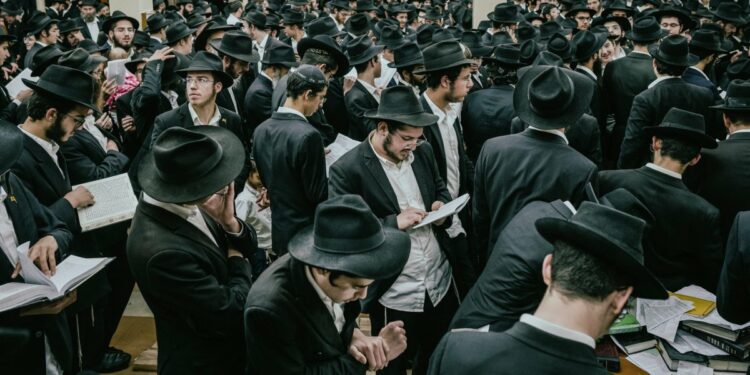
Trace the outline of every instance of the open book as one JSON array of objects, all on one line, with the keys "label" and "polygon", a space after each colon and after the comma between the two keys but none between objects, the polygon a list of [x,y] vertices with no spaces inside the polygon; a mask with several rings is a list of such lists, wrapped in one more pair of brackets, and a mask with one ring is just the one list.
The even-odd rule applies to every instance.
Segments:
[{"label": "open book", "polygon": [[442,206],[439,210],[430,212],[428,214],[419,224],[413,227],[413,229],[417,229],[425,226],[440,220],[447,217],[451,216],[459,212],[465,207],[469,200],[469,194],[467,193]]},{"label": "open book", "polygon": [[326,155],[326,174],[328,174],[328,171],[333,164],[346,153],[361,143],[341,134],[338,134],[334,142],[330,144],[327,148],[329,151]]},{"label": "open book", "polygon": [[22,267],[21,274],[26,283],[9,283],[0,285],[0,312],[9,310],[46,300],[53,300],[63,297],[67,293],[73,290],[105,267],[105,266],[115,258],[83,258],[75,256],[70,256],[57,265],[56,274],[48,278],[28,257],[29,243],[27,242],[18,247],[18,257]]},{"label": "open book", "polygon": [[27,68],[22,71],[15,77],[5,86],[8,91],[9,96],[12,98],[16,98],[17,95],[22,91],[29,88],[23,83],[22,79],[26,78],[25,79],[33,81],[37,81],[40,77],[31,77],[31,70]]},{"label": "open book", "polygon": [[82,231],[85,232],[101,227],[131,219],[134,215],[136,207],[138,202],[133,192],[129,177],[126,172],[115,176],[78,185],[73,187],[82,186],[86,187],[93,195],[95,200],[95,204],[91,206],[83,208],[79,208],[77,212]]}]

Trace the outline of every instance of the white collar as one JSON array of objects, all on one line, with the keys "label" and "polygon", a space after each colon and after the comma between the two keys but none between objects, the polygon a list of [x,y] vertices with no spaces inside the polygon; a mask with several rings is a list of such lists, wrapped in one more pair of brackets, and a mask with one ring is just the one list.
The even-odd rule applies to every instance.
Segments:
[{"label": "white collar", "polygon": [[540,129],[533,126],[529,126],[528,128],[536,131],[548,133],[556,135],[560,137],[564,140],[566,144],[569,144],[569,142],[563,131],[558,130],[556,129]]},{"label": "white collar", "polygon": [[162,43],[162,40],[158,37],[151,35],[150,34],[150,38],[155,40],[159,42],[160,43]]},{"label": "white collar", "polygon": [[1,185],[0,188],[0,205],[7,197],[7,193]]},{"label": "white collar", "polygon": [[275,88],[277,82],[270,76],[263,71],[261,70],[259,74],[262,76],[263,76],[269,80],[272,84],[272,87]]},{"label": "white collar", "polygon": [[586,345],[594,349],[596,344],[593,338],[585,334],[556,324],[530,314],[523,314],[520,319],[521,322],[543,331],[549,334]]},{"label": "white collar", "polygon": [[741,133],[750,133],[750,129],[739,129],[741,130],[737,130],[730,134],[729,134],[727,138],[729,138],[731,135]]},{"label": "white collar", "polygon": [[648,88],[651,88],[655,86],[661,82],[668,79],[676,78],[680,78],[681,77],[673,76],[662,76],[657,78],[648,85]]},{"label": "white collar", "polygon": [[279,107],[277,110],[278,113],[289,113],[297,115],[306,121],[307,121],[307,118],[300,112],[292,108],[281,106],[283,107]]},{"label": "white collar", "polygon": [[585,72],[589,75],[596,80],[597,78],[596,74],[590,69],[587,67],[582,65],[578,65],[577,68]]},{"label": "white collar", "polygon": [[414,160],[414,152],[412,151],[407,158],[407,159],[402,161],[397,164],[381,156],[375,149],[372,143],[372,137],[374,132],[368,135],[368,142],[373,152],[379,160],[384,167],[400,170],[405,166],[410,166]]},{"label": "white collar", "polygon": [[563,203],[566,207],[567,208],[571,211],[572,214],[575,214],[577,211],[571,202],[566,200]]},{"label": "white collar", "polygon": [[633,50],[633,51],[630,52],[633,53],[642,54],[644,55],[651,56],[650,54],[646,52],[638,51]]},{"label": "white collar", "polygon": [[673,171],[667,169],[657,165],[653,163],[647,163],[645,166],[651,169],[667,175],[674,178],[682,180],[682,175]]},{"label": "white collar", "polygon": [[[217,104],[215,105],[214,112],[213,116],[209,120],[207,124],[201,124],[204,125],[218,125],[219,121],[221,118],[221,114]],[[193,108],[192,104],[188,103],[188,107],[193,123],[199,123],[200,119],[197,113]]]},{"label": "white collar", "polygon": [[186,221],[190,217],[194,216],[199,214],[199,209],[194,205],[184,205],[172,203],[168,203],[162,202],[154,198],[149,196],[147,193],[143,192],[143,201],[154,206],[159,207],[178,216]]},{"label": "white collar", "polygon": [[377,88],[364,81],[358,78],[357,81],[364,86],[367,91],[374,97],[377,98],[376,92]]},{"label": "white collar", "polygon": [[690,66],[689,69],[692,69],[700,73],[705,79],[710,81],[709,77],[700,69],[699,69],[694,66]]},{"label": "white collar", "polygon": [[51,140],[46,140],[39,137],[24,129],[19,124],[18,128],[24,133],[34,140],[38,144],[51,156],[56,155],[60,148],[60,146],[55,142]]},{"label": "white collar", "polygon": [[260,43],[259,43],[255,41],[254,42],[257,46],[257,47],[261,49],[265,49],[265,46],[267,42],[268,38],[268,34],[266,34],[263,39],[262,39]]},{"label": "white collar", "polygon": [[[437,122],[439,123],[442,122],[445,117],[448,116],[457,117],[451,102],[445,109],[439,108],[431,99],[428,94],[426,90],[422,95],[425,99],[434,114],[438,116],[439,118]],[[447,125],[451,126],[454,124],[449,124]]]}]

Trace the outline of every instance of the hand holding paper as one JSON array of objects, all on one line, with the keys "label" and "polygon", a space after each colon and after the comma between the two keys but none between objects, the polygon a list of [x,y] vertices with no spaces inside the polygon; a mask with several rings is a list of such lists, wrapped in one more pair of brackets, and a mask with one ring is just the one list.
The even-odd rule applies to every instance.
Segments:
[{"label": "hand holding paper", "polygon": [[461,196],[446,204],[445,204],[436,211],[429,212],[426,217],[422,220],[420,224],[415,226],[414,229],[417,229],[427,225],[435,223],[442,219],[444,219],[459,212],[465,207],[468,202],[470,198],[468,194],[465,194]]}]

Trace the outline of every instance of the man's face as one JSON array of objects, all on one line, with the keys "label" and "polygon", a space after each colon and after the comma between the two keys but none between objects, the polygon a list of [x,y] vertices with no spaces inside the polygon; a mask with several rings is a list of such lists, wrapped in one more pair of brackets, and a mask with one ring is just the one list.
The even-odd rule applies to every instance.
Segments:
[{"label": "man's face", "polygon": [[59,144],[64,143],[72,136],[76,129],[82,127],[89,109],[84,106],[78,105],[74,110],[66,114],[62,114],[58,112],[53,124],[45,130],[45,136],[49,139]]},{"label": "man's face", "polygon": [[0,65],[4,64],[4,63],[10,55],[9,49],[9,44],[7,41],[0,43]]},{"label": "man's face", "polygon": [[613,41],[607,40],[602,47],[599,52],[600,61],[605,64],[611,61],[614,57],[614,52],[615,48],[613,43],[611,42]]},{"label": "man's face", "polygon": [[379,57],[377,57],[374,59],[375,63],[374,72],[374,76],[375,78],[379,78],[381,76],[382,70],[382,66],[381,61]]},{"label": "man's face", "polygon": [[737,28],[735,24],[728,22],[723,22],[723,29],[725,37],[728,37],[733,35],[737,32]]},{"label": "man's face", "polygon": [[249,24],[246,20],[243,20],[241,21],[242,25],[242,31],[246,33],[250,38],[254,39],[254,26]]},{"label": "man's face", "polygon": [[628,16],[626,12],[621,10],[613,10],[611,14],[612,16],[617,17],[628,18]]},{"label": "man's face", "polygon": [[110,11],[109,7],[105,5],[100,8],[97,14],[99,15],[97,16],[108,16],[110,12]]},{"label": "man's face", "polygon": [[617,22],[612,21],[608,21],[604,25],[607,29],[609,34],[609,38],[612,40],[619,40],[622,35],[622,30],[620,26]]},{"label": "man's face", "polygon": [[340,10],[334,10],[334,14],[336,21],[340,24],[344,24],[348,19],[351,15],[351,11],[342,9],[338,9]]},{"label": "man's face", "polygon": [[408,21],[408,14],[406,13],[399,13],[396,15],[396,19],[399,23],[399,27],[401,28],[405,28]]},{"label": "man's face", "polygon": [[340,304],[352,302],[366,298],[368,287],[375,280],[360,278],[353,278],[343,275],[342,275],[333,280],[334,284],[331,283],[327,276],[317,278],[321,281],[319,284],[324,293],[336,303],[340,303]]},{"label": "man's face", "polygon": [[84,39],[82,32],[80,30],[76,30],[74,31],[66,34],[65,36],[65,40],[68,45],[74,48],[78,45],[78,43]]},{"label": "man's face", "polygon": [[51,25],[50,25],[48,30],[47,31],[43,31],[41,35],[44,43],[47,44],[53,44],[57,42],[59,37],[59,29],[56,23]]},{"label": "man's face", "polygon": [[587,30],[589,27],[592,19],[589,12],[577,12],[577,13],[574,18],[577,23],[577,28],[580,30]]},{"label": "man's face", "polygon": [[226,72],[231,75],[234,79],[238,78],[249,71],[250,66],[249,62],[242,61],[240,60],[232,59],[232,63],[227,67]]},{"label": "man's face", "polygon": [[184,10],[185,10],[184,14],[188,14],[192,13],[194,9],[194,5],[191,3],[187,3],[186,5],[185,3]]},{"label": "man's face", "polygon": [[587,0],[587,8],[593,10],[598,13],[600,9],[600,0]]},{"label": "man's face", "polygon": [[303,114],[307,117],[311,116],[321,108],[325,102],[327,93],[327,87],[320,92],[316,94],[312,94],[312,90],[308,90],[304,95],[306,95],[306,99],[304,103],[304,112]]},{"label": "man's face", "polygon": [[221,88],[221,83],[215,81],[214,76],[208,72],[192,72],[187,74],[186,85],[186,91],[189,103],[194,106],[204,106],[214,101],[216,96]]},{"label": "man's face", "polygon": [[115,47],[119,47],[128,50],[131,48],[134,36],[135,30],[132,23],[127,20],[120,20],[113,26],[109,33],[110,37],[114,41]]},{"label": "man's face", "polygon": [[293,25],[285,24],[284,27],[284,32],[286,36],[291,38],[297,35],[299,28],[297,25]]},{"label": "man's face", "polygon": [[82,16],[85,22],[93,22],[96,16],[96,8],[92,6],[87,5],[80,7]]},{"label": "man's face", "polygon": [[681,23],[677,17],[670,16],[666,16],[661,18],[660,24],[662,29],[667,31],[671,35],[676,35],[680,34],[681,30]]},{"label": "man's face", "polygon": [[136,68],[135,75],[139,82],[142,81],[142,76],[144,68],[145,68],[146,63],[145,61],[140,63],[138,63]]},{"label": "man's face", "polygon": [[550,14],[549,12],[550,18],[549,20],[552,21],[556,20],[560,13],[559,9],[556,7],[554,7],[550,9]]},{"label": "man's face", "polygon": [[411,73],[409,73],[409,83],[416,86],[420,86],[426,82],[426,75],[422,73],[414,73],[414,71],[420,71],[424,68],[424,64],[419,64],[414,66]]},{"label": "man's face", "polygon": [[467,95],[468,95],[469,91],[473,86],[471,79],[471,67],[466,67],[462,69],[462,70],[457,79],[450,84],[450,89],[447,95],[447,100],[452,103],[458,102],[462,102]]},{"label": "man's face", "polygon": [[419,139],[423,133],[423,128],[419,127],[406,126],[402,126],[397,130],[389,132],[385,122],[381,122],[378,126],[378,131],[384,135],[382,146],[388,157],[393,161],[403,161],[407,159],[411,153],[415,150],[418,145]]}]

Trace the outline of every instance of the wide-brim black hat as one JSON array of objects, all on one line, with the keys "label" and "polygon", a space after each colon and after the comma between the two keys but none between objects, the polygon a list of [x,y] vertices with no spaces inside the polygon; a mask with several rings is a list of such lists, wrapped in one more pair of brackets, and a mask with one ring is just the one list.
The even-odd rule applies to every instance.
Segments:
[{"label": "wide-brim black hat", "polygon": [[31,76],[36,77],[40,75],[44,72],[46,68],[53,64],[57,63],[58,59],[64,54],[55,43],[44,47],[37,51],[37,52],[33,57],[31,67]]},{"label": "wide-brim black hat", "polygon": [[353,44],[362,43],[367,43],[360,39],[366,38],[370,39],[366,36],[361,36],[352,40],[347,46],[347,51],[345,52],[349,59],[350,65],[355,66],[368,61],[374,58],[380,54],[384,50],[385,46],[379,46],[371,43],[366,49],[356,51],[356,55],[351,53]]},{"label": "wide-brim black hat", "polygon": [[82,105],[87,107],[97,113],[100,111],[93,102],[94,90],[94,79],[89,74],[77,69],[56,65],[51,65],[44,71],[37,82],[23,78],[22,82],[31,89],[60,99]]},{"label": "wide-brim black hat", "polygon": [[696,64],[700,59],[699,57],[693,54],[688,53],[687,55],[677,56],[672,56],[664,54],[662,50],[660,49],[660,45],[656,44],[653,44],[648,47],[649,54],[655,59],[663,63],[683,67],[688,67]]},{"label": "wide-brim black hat", "polygon": [[604,26],[608,22],[616,22],[620,27],[624,34],[632,29],[632,26],[630,22],[627,18],[610,15],[606,17],[599,17],[593,20],[591,24],[591,28],[598,26]]},{"label": "wide-brim black hat", "polygon": [[436,43],[430,45],[423,50],[424,66],[422,69],[415,70],[414,73],[420,74],[440,71],[463,65],[468,65],[474,63],[473,60],[466,58],[458,42],[450,41],[445,41]]},{"label": "wide-brim black hat", "polygon": [[[621,275],[630,279],[634,288],[634,295],[641,298],[656,299],[668,299],[668,293],[661,283],[646,267],[642,262],[633,255],[640,252],[602,232],[602,231],[580,222],[556,218],[541,218],[535,222],[536,229],[548,242],[553,243],[558,239],[574,245],[579,249],[591,254],[616,270]],[[587,205],[596,205],[601,210],[609,210],[616,211],[621,215],[626,215],[634,220],[643,221],[639,219],[609,207],[588,202],[584,202],[579,212]]]},{"label": "wide-brim black hat", "polygon": [[167,40],[164,42],[168,45],[172,45],[189,36],[193,34],[196,30],[190,28],[185,22],[181,22],[171,26],[167,31]]},{"label": "wide-brim black hat", "polygon": [[80,41],[77,47],[85,49],[87,52],[91,54],[96,53],[100,53],[104,52],[108,50],[108,46],[102,46],[98,45],[93,41],[89,39],[85,39],[81,41]]},{"label": "wide-brim black hat", "polygon": [[163,28],[170,25],[170,21],[162,16],[155,14],[150,17],[152,22],[150,24],[147,19],[147,27],[145,31],[150,32],[157,32]]},{"label": "wide-brim black hat", "polygon": [[659,25],[659,27],[655,29],[650,32],[639,32],[634,28],[629,31],[625,32],[625,37],[633,42],[640,43],[655,42],[669,34],[667,30],[662,29]]},{"label": "wide-brim black hat", "polygon": [[237,30],[240,28],[236,25],[228,25],[212,19],[203,30],[196,37],[194,41],[194,49],[197,51],[205,50],[209,37],[218,32],[224,31]]},{"label": "wide-brim black hat", "polygon": [[747,23],[746,19],[741,16],[744,14],[742,7],[738,4],[731,2],[725,3],[720,3],[716,11],[715,12],[711,12],[714,16],[717,19],[729,22],[737,26],[741,26]]},{"label": "wide-brim black hat", "polygon": [[643,127],[643,134],[648,137],[654,136],[672,138],[685,141],[698,146],[711,149],[716,148],[718,144],[715,139],[703,133],[684,127],[679,124],[667,124],[663,123],[658,126]]},{"label": "wide-brim black hat", "polygon": [[719,105],[708,107],[711,108],[723,111],[742,112],[746,112],[750,111],[750,81],[735,79],[729,83],[723,103]]},{"label": "wide-brim black hat", "polygon": [[81,30],[85,26],[81,23],[80,23],[75,19],[70,19],[63,21],[58,24],[60,35],[66,34],[72,32],[72,31]]},{"label": "wide-brim black hat", "polygon": [[24,143],[23,138],[23,133],[18,128],[18,127],[8,123],[0,124],[0,175],[6,173],[15,163],[22,153]]},{"label": "wide-brim black hat", "polygon": [[492,55],[484,58],[484,60],[491,64],[496,64],[508,67],[517,68],[527,65],[520,61],[520,46],[517,45],[508,44],[495,47]]},{"label": "wide-brim black hat", "polygon": [[[584,113],[588,110],[594,90],[594,84],[591,79],[577,72],[563,68],[547,66],[533,66],[520,69],[518,73],[519,81],[515,88],[513,95],[513,105],[519,118],[532,126],[542,129],[554,129],[565,128],[575,125]],[[557,106],[546,113],[540,108],[535,108],[531,98],[531,83],[549,69],[558,69],[572,87],[572,91],[563,105]]]},{"label": "wide-brim black hat", "polygon": [[50,18],[46,13],[39,12],[31,16],[26,25],[25,24],[26,30],[25,30],[26,34],[36,35],[43,30],[48,26],[53,23],[58,23],[58,20]]},{"label": "wide-brim black hat", "polygon": [[176,74],[184,78],[191,72],[209,72],[215,75],[219,79],[222,84],[222,90],[231,88],[234,83],[234,79],[227,73],[222,70],[223,66],[220,59],[216,55],[203,51],[197,53],[190,63],[189,66],[182,69],[176,70]]},{"label": "wide-brim black hat", "polygon": [[129,61],[124,64],[126,69],[132,74],[136,74],[137,67],[140,63],[144,63],[148,61],[148,59],[153,53],[146,51],[141,52],[137,53],[132,56],[130,61]]},{"label": "wide-brim black hat", "polygon": [[23,14],[23,9],[19,8],[16,5],[7,3],[2,6],[0,6],[0,10],[1,10],[11,16],[18,16],[22,14]]},{"label": "wide-brim black hat", "polygon": [[135,18],[131,17],[120,11],[115,11],[112,15],[103,22],[102,26],[102,30],[105,34],[109,31],[111,27],[119,21],[124,20],[129,20],[132,24],[134,29],[139,29],[139,22]]},{"label": "wide-brim black hat", "polygon": [[252,49],[251,41],[245,50],[239,48],[234,50],[229,49],[223,43],[223,39],[227,37],[225,33],[225,37],[221,39],[209,41],[209,43],[213,48],[222,53],[231,57],[242,61],[251,63],[260,61],[260,55],[256,51]]},{"label": "wide-brim black hat", "polygon": [[[138,180],[144,192],[153,198],[162,202],[181,204],[195,202],[211,195],[228,185],[239,175],[245,163],[245,149],[239,138],[232,132],[224,128],[216,126],[195,126],[188,129],[177,127],[168,129],[157,138],[156,142],[150,151],[146,153],[139,167]],[[207,137],[218,144],[221,154],[215,167],[200,176],[193,176],[187,180],[168,178],[169,172],[159,168],[159,164],[169,164],[155,160],[155,154],[158,150],[159,140],[172,135],[174,131],[198,133]]]},{"label": "wide-brim black hat", "polygon": [[694,25],[694,22],[687,11],[683,11],[681,8],[677,8],[672,6],[664,6],[655,11],[650,15],[654,16],[659,22],[662,17],[666,16],[670,16],[678,18],[683,26],[683,29],[692,29]]},{"label": "wide-brim black hat", "polygon": [[596,15],[596,11],[591,9],[586,6],[586,3],[577,3],[570,9],[565,14],[566,18],[574,18],[575,15],[580,12],[584,12],[588,13],[592,17]]},{"label": "wide-brim black hat", "polygon": [[434,124],[439,120],[438,116],[424,112],[418,112],[407,114],[391,114],[383,113],[378,110],[371,110],[364,113],[364,117],[376,120],[380,120],[393,121],[415,127],[425,127]]},{"label": "wide-brim black hat", "polygon": [[342,77],[348,73],[350,64],[347,57],[331,36],[323,34],[313,37],[307,37],[300,40],[297,46],[298,56],[303,57],[306,51],[313,49],[324,52],[333,58],[336,62],[338,67],[335,77]]}]

